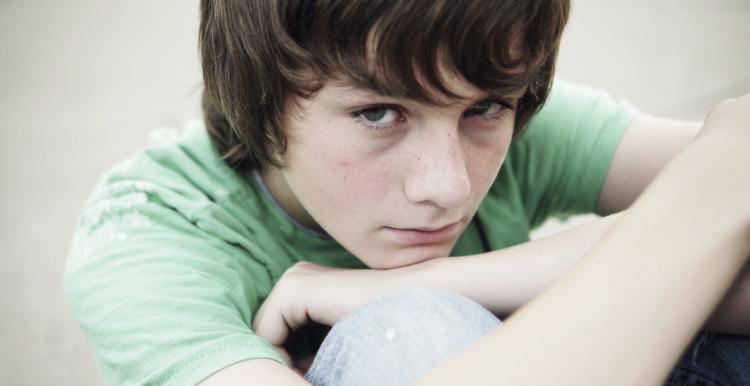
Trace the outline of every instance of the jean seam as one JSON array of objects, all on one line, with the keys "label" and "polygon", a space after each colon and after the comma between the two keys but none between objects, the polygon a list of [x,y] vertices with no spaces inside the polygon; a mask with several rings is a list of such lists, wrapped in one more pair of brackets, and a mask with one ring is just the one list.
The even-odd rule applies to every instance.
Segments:
[{"label": "jean seam", "polygon": [[[308,380],[312,380],[317,373],[319,367],[319,363],[314,360],[313,365],[308,371],[304,378]],[[324,342],[325,344],[320,347],[318,351],[315,355],[316,358],[320,357],[324,357],[330,345],[328,342]]]},{"label": "jean seam", "polygon": [[715,334],[710,332],[706,332],[701,335],[698,339],[693,350],[691,358],[693,365],[697,365],[697,358],[699,350],[708,346],[715,338]]}]

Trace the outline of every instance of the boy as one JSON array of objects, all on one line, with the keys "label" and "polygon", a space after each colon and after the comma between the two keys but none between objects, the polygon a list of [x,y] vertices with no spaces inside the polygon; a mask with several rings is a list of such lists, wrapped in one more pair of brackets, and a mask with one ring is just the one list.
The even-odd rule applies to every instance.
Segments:
[{"label": "boy", "polygon": [[[634,108],[585,88],[557,81],[544,109],[529,123],[550,89],[559,39],[568,14],[568,1],[339,1],[205,1],[201,1],[201,49],[206,89],[204,96],[205,126],[195,125],[183,138],[150,147],[106,175],[84,211],[66,271],[66,289],[78,319],[92,343],[106,383],[193,384],[202,381],[228,385],[238,373],[244,382],[266,384],[302,382],[283,362],[305,367],[282,348],[289,332],[312,320],[330,325],[355,308],[399,288],[437,287],[469,297],[496,315],[506,316],[530,300],[587,251],[615,219],[610,218],[555,238],[505,249],[528,241],[528,231],[550,216],[594,211],[604,215],[625,210],[665,164],[696,135],[697,128],[675,129],[682,124],[636,116]],[[737,314],[717,312],[714,325],[724,332],[747,333],[730,328]],[[645,164],[639,155],[643,150],[659,156]],[[747,297],[734,296],[727,304],[747,304]],[[296,358],[316,348],[295,346]],[[664,134],[669,141],[651,141]]]}]

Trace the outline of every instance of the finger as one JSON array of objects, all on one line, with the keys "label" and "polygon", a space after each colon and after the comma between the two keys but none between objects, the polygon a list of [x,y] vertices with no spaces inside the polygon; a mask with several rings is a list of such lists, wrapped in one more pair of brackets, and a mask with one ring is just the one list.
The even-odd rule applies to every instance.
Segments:
[{"label": "finger", "polygon": [[735,98],[730,98],[722,101],[718,104],[717,109],[720,110],[724,109],[728,106],[733,104],[738,100]]},{"label": "finger", "polygon": [[252,326],[253,330],[257,333],[258,328],[260,323],[259,322],[261,318],[262,320],[264,313],[265,315],[268,303],[267,299],[260,307],[256,312],[253,317]]},{"label": "finger", "polygon": [[282,346],[289,334],[289,328],[280,311],[276,309],[268,307],[264,308],[265,304],[259,310],[254,320],[253,325],[255,334],[265,339],[275,346]]},{"label": "finger", "polygon": [[708,118],[710,118],[714,115],[716,115],[722,111],[728,106],[735,102],[737,100],[733,98],[729,98],[731,99],[727,99],[723,100],[714,106],[708,115]]}]

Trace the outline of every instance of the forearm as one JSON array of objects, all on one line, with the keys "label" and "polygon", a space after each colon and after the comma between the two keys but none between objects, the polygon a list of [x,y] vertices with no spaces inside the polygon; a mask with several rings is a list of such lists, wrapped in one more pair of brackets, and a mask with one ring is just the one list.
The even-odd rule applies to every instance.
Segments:
[{"label": "forearm", "polygon": [[[613,226],[596,246],[547,290],[507,320],[487,337],[435,371],[422,381],[421,385],[446,385],[455,383],[538,385],[554,384],[599,385],[661,384],[689,341],[718,303],[744,264],[750,250],[748,239],[748,207],[735,211],[731,203],[741,203],[750,192],[730,192],[725,202],[712,194],[703,196],[700,189],[684,192],[681,187],[711,183],[690,171],[691,164],[688,160],[678,168],[686,173],[673,173],[657,182],[656,194],[638,203]],[[711,224],[711,227],[697,227],[698,224]],[[679,200],[673,196],[680,191]]]},{"label": "forearm", "polygon": [[[497,315],[505,317],[524,305],[554,282],[598,242],[620,214],[615,214],[549,237],[515,246],[478,255],[455,258],[434,259],[418,266],[407,273],[404,286],[421,286],[441,289],[459,293],[476,301]],[[717,332],[750,335],[750,263],[738,276],[734,284],[703,328]]]},{"label": "forearm", "polygon": [[515,311],[545,289],[555,280],[572,266],[596,243],[619,215],[611,215],[557,234],[511,247],[478,255],[435,259],[412,267],[405,267],[404,286],[426,287],[437,288],[462,294],[476,301],[497,315],[504,317]]}]

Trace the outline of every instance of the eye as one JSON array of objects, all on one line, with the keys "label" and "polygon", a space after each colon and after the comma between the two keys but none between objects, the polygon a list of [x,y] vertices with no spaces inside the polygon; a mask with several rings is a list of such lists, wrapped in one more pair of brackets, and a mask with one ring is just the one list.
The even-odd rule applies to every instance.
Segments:
[{"label": "eye", "polygon": [[359,111],[358,114],[360,116],[370,123],[384,124],[388,124],[393,122],[397,120],[400,114],[395,109],[384,106],[378,106]]},{"label": "eye", "polygon": [[381,132],[385,132],[395,128],[401,122],[405,120],[399,107],[391,105],[377,105],[353,112],[352,115],[358,123],[364,126],[369,130]]},{"label": "eye", "polygon": [[480,116],[492,119],[501,117],[506,112],[513,109],[508,103],[496,100],[487,100],[478,103],[468,108],[464,113],[464,117]]}]

